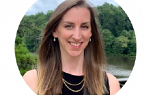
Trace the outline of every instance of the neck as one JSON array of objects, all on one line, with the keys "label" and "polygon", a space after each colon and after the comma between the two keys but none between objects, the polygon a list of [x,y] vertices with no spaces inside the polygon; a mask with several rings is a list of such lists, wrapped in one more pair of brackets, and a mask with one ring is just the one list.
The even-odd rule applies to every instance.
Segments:
[{"label": "neck", "polygon": [[61,56],[62,60],[62,69],[64,72],[69,73],[73,75],[83,75],[83,65],[84,57],[84,53],[76,57],[66,56]]}]

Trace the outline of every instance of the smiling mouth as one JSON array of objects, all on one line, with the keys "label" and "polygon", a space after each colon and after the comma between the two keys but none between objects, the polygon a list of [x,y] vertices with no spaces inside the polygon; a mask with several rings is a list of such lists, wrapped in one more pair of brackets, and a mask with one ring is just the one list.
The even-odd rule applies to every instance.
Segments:
[{"label": "smiling mouth", "polygon": [[69,42],[69,43],[73,48],[77,48],[81,47],[81,46],[83,42],[77,43]]}]

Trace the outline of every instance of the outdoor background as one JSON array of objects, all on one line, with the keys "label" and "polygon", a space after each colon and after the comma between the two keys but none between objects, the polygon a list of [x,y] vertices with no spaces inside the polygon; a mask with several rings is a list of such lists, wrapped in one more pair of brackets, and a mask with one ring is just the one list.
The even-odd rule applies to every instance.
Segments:
[{"label": "outdoor background", "polygon": [[[100,22],[99,29],[103,36],[102,36],[104,41],[106,54],[107,54],[107,58],[109,66],[109,72],[116,76],[118,78],[128,78],[131,72],[134,65],[136,54],[136,42],[135,33],[131,23],[128,17],[121,7],[115,3],[109,2],[107,2],[112,0],[108,0],[108,1],[100,5],[96,5],[94,4],[98,12],[98,21]],[[37,60],[37,50],[39,45],[40,39],[40,35],[44,28],[48,22],[52,14],[54,9],[52,8],[47,8],[42,11],[42,7],[38,6],[44,3],[35,3],[29,10],[23,18],[19,26],[16,37],[15,46],[15,52],[16,56],[17,64],[22,75],[27,71],[36,68]],[[39,8],[41,8],[41,11],[34,12],[36,8],[40,10]]]}]

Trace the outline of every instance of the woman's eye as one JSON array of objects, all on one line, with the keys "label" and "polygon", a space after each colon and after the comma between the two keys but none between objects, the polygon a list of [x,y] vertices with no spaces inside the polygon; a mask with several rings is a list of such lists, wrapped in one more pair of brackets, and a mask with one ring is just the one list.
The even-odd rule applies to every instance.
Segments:
[{"label": "woman's eye", "polygon": [[73,26],[71,25],[65,25],[65,28],[73,28]]},{"label": "woman's eye", "polygon": [[82,28],[86,29],[90,27],[87,26],[82,26]]}]

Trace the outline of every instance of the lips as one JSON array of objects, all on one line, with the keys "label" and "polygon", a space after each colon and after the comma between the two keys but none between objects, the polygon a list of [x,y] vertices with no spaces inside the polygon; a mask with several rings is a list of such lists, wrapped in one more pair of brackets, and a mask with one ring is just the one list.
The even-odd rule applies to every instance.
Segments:
[{"label": "lips", "polygon": [[69,42],[69,43],[73,48],[77,48],[81,47],[81,46],[83,42],[76,43],[74,42]]}]

